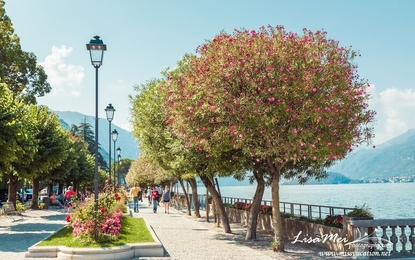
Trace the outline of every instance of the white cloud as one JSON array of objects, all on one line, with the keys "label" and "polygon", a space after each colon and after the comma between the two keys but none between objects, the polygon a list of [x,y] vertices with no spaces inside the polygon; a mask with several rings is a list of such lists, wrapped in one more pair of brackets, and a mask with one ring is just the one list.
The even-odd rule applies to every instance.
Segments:
[{"label": "white cloud", "polygon": [[380,144],[388,140],[404,133],[410,129],[415,128],[415,122],[414,118],[415,108],[415,91],[411,89],[405,89],[389,88],[384,91],[377,93],[375,86],[371,84],[370,91],[372,99],[369,103],[369,108],[377,112],[376,119],[374,144]]},{"label": "white cloud", "polygon": [[83,67],[75,65],[65,63],[65,58],[69,56],[73,49],[72,47],[66,47],[64,44],[60,47],[52,46],[51,54],[46,57],[44,62],[40,64],[44,67],[45,71],[48,76],[48,82],[51,84],[52,90],[50,94],[52,96],[63,96],[76,97],[80,95],[81,90],[82,86],[81,84],[85,76]]}]

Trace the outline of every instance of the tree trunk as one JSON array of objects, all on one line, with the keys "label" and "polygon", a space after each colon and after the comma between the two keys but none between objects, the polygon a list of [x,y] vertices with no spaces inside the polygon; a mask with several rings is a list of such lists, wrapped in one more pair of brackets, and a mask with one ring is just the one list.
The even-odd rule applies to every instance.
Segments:
[{"label": "tree trunk", "polygon": [[8,201],[13,203],[16,209],[16,204],[17,196],[16,196],[18,188],[18,176],[14,175],[14,174],[12,171],[9,175],[9,179],[8,194]]},{"label": "tree trunk", "polygon": [[33,191],[32,200],[32,204],[31,208],[35,210],[37,210],[39,209],[38,205],[38,201],[39,197],[38,198],[39,190],[39,186],[40,178],[38,177],[34,178],[33,179]]},{"label": "tree trunk", "polygon": [[220,218],[222,222],[224,231],[226,233],[231,233],[231,230],[228,217],[226,213],[225,208],[220,197],[213,184],[206,176],[200,176],[201,179],[207,189],[212,196],[212,198],[216,205],[217,209],[218,210],[220,214]]},{"label": "tree trunk", "polygon": [[245,240],[256,240],[258,216],[263,196],[265,188],[265,182],[263,176],[263,172],[259,170],[254,170],[253,173],[257,182],[257,185],[255,195],[254,195],[251,207],[250,212],[249,220],[247,224],[247,232],[245,238]]},{"label": "tree trunk", "polygon": [[272,247],[275,252],[284,252],[284,237],[282,227],[280,210],[279,203],[280,202],[279,195],[279,183],[281,168],[281,166],[277,166],[273,163],[271,158],[268,158],[267,162],[268,164],[269,172],[271,176],[271,187],[272,187],[271,191],[272,195],[272,220],[274,231],[274,239]]},{"label": "tree trunk", "polygon": [[188,180],[188,181],[192,189],[192,195],[194,207],[194,212],[196,217],[200,218],[201,217],[200,212],[200,207],[198,199],[197,187],[197,183],[195,178],[192,178]]},{"label": "tree trunk", "polygon": [[51,196],[53,192],[53,183],[49,183],[47,186],[47,190],[48,196]]},{"label": "tree trunk", "polygon": [[187,214],[190,215],[191,215],[190,205],[190,201],[189,198],[188,193],[185,187],[182,179],[179,180],[180,183],[185,196],[187,208]]}]

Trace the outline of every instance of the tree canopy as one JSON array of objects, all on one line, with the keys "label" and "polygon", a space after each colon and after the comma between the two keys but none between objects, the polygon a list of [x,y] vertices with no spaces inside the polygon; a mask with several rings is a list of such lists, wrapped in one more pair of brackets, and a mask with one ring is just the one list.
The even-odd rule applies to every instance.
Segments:
[{"label": "tree canopy", "polygon": [[[221,151],[242,151],[243,157],[249,157],[252,163],[264,163],[272,183],[273,211],[275,250],[283,251],[282,230],[279,211],[279,182],[285,167],[292,170],[288,173],[292,177],[306,170],[320,174],[320,168],[343,158],[360,144],[371,141],[373,128],[374,111],[368,110],[369,95],[366,90],[369,86],[366,80],[359,77],[354,59],[359,53],[349,48],[341,47],[338,41],[327,38],[326,32],[305,30],[302,35],[286,31],[283,26],[273,27],[269,26],[254,30],[235,30],[233,34],[221,33],[198,48],[197,55],[187,55],[182,73],[173,73],[167,77],[167,82],[163,86],[167,94],[167,122],[174,132],[190,147],[197,147],[198,152],[205,153],[208,157]],[[232,158],[236,164],[240,156],[234,154]]]},{"label": "tree canopy", "polygon": [[6,83],[9,88],[12,92],[13,96],[22,98],[26,103],[33,104],[37,104],[36,97],[43,96],[51,91],[51,87],[47,80],[47,76],[43,68],[37,64],[37,58],[32,52],[26,52],[21,49],[20,41],[19,37],[15,34],[11,20],[6,14],[5,7],[4,9],[5,2],[4,0],[0,0],[0,78],[2,82]]}]

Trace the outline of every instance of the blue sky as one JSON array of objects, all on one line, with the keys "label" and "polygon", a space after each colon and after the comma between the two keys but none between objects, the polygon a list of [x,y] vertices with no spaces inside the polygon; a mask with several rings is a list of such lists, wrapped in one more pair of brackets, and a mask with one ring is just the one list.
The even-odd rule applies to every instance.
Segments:
[{"label": "blue sky", "polygon": [[35,53],[39,63],[44,66],[54,91],[38,101],[53,110],[62,111],[75,111],[95,116],[95,71],[91,64],[85,45],[94,35],[99,35],[107,46],[103,64],[99,71],[99,117],[106,121],[104,108],[111,102],[116,110],[113,123],[129,130],[129,93],[134,95],[133,86],[161,76],[160,71],[167,67],[174,67],[184,53],[194,53],[195,48],[223,30],[230,33],[236,28],[257,29],[263,25],[284,25],[287,30],[301,33],[302,28],[327,31],[329,38],[336,39],[344,46],[351,46],[363,55],[356,60],[359,66],[359,76],[370,81],[372,98],[370,108],[378,111],[374,143],[379,144],[415,127],[413,116],[415,109],[415,1],[357,0],[342,1],[322,0],[261,1],[235,0],[192,1],[88,0],[57,1],[53,0],[32,1],[28,0],[6,0],[6,13],[12,20],[15,31],[20,38],[23,50]]}]

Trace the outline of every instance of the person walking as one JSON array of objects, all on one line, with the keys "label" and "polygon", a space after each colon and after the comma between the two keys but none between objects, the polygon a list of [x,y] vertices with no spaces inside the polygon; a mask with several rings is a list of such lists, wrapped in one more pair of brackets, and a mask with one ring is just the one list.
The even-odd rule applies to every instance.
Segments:
[{"label": "person walking", "polygon": [[160,188],[157,184],[155,187],[156,188],[158,192],[158,196],[157,200],[158,206],[160,206],[160,202],[162,193],[161,186]]},{"label": "person walking", "polygon": [[72,196],[77,195],[77,192],[74,191],[72,186],[69,186],[67,189],[66,193],[65,194],[65,205],[67,206],[68,212],[69,214],[71,211],[71,209],[73,205],[71,201],[72,200]]},{"label": "person walking", "polygon": [[168,186],[166,185],[164,190],[162,194],[162,197],[165,209],[165,213],[169,214],[170,195],[170,191]]},{"label": "person walking", "polygon": [[151,197],[152,189],[153,188],[149,187],[148,186],[146,196],[148,200],[148,206],[152,205],[151,204],[152,199]]},{"label": "person walking", "polygon": [[130,193],[130,197],[134,198],[133,199],[134,207],[134,212],[137,213],[139,212],[138,206],[139,200],[139,194],[141,191],[140,187],[138,187],[137,183],[135,183],[133,188],[131,188]]},{"label": "person walking", "polygon": [[157,211],[158,202],[159,194],[158,189],[157,191],[156,187],[153,187],[151,193],[152,202],[153,206],[153,213],[156,213]]}]

